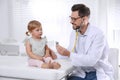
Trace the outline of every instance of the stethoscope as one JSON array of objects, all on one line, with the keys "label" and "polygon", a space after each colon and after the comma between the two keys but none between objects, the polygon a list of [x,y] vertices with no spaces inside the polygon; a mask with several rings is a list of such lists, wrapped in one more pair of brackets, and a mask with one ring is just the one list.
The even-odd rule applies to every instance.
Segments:
[{"label": "stethoscope", "polygon": [[[79,33],[82,26],[83,25],[79,26],[80,27],[76,29],[76,34],[75,38],[74,45],[72,49],[72,52],[76,51],[75,50],[78,39],[78,33]],[[88,22],[87,26],[89,24]],[[84,23],[84,18],[83,21]],[[82,22],[82,24],[83,24],[83,23]]]},{"label": "stethoscope", "polygon": [[78,39],[78,28],[76,31],[75,42],[74,40],[74,45],[72,49],[72,52],[76,51],[75,50]]}]

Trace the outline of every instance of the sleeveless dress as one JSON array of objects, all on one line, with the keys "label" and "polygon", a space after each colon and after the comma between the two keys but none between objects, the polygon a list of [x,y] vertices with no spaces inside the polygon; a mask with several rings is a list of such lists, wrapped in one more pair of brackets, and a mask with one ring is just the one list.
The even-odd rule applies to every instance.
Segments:
[{"label": "sleeveless dress", "polygon": [[[51,60],[53,62],[52,58],[50,57],[45,58],[44,56],[45,54],[45,46],[47,45],[47,41],[46,37],[42,38],[40,39],[42,40],[38,40],[34,39],[32,37],[28,39],[26,41],[28,40],[30,43],[32,48],[32,52],[37,55],[42,56],[45,62],[47,63]],[[41,67],[41,66],[44,62],[40,60],[34,59],[33,59],[29,57],[28,62],[29,66],[40,67]]]}]

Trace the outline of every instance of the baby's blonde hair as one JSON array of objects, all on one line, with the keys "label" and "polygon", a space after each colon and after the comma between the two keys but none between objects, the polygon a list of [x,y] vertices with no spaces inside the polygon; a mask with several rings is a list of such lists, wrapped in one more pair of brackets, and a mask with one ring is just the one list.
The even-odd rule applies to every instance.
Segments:
[{"label": "baby's blonde hair", "polygon": [[36,20],[33,20],[29,22],[27,27],[28,31],[26,33],[27,36],[29,36],[29,32],[30,32],[36,28],[41,27],[42,27],[41,23],[40,22]]}]

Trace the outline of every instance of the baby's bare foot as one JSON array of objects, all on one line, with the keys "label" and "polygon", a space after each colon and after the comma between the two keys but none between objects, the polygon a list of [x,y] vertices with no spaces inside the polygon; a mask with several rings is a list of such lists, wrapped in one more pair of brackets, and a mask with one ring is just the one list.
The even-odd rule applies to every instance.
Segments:
[{"label": "baby's bare foot", "polygon": [[59,69],[61,66],[59,63],[55,62],[51,63],[53,64],[53,69]]},{"label": "baby's bare foot", "polygon": [[41,67],[42,68],[49,69],[50,67],[51,66],[47,63],[43,63]]}]

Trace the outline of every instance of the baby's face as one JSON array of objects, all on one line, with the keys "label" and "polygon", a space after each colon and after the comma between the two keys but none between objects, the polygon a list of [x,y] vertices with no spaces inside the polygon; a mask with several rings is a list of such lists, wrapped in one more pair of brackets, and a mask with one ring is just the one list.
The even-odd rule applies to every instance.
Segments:
[{"label": "baby's face", "polygon": [[36,28],[32,30],[31,35],[32,33],[32,37],[36,38],[40,38],[42,35],[42,28],[40,27],[36,27]]}]

